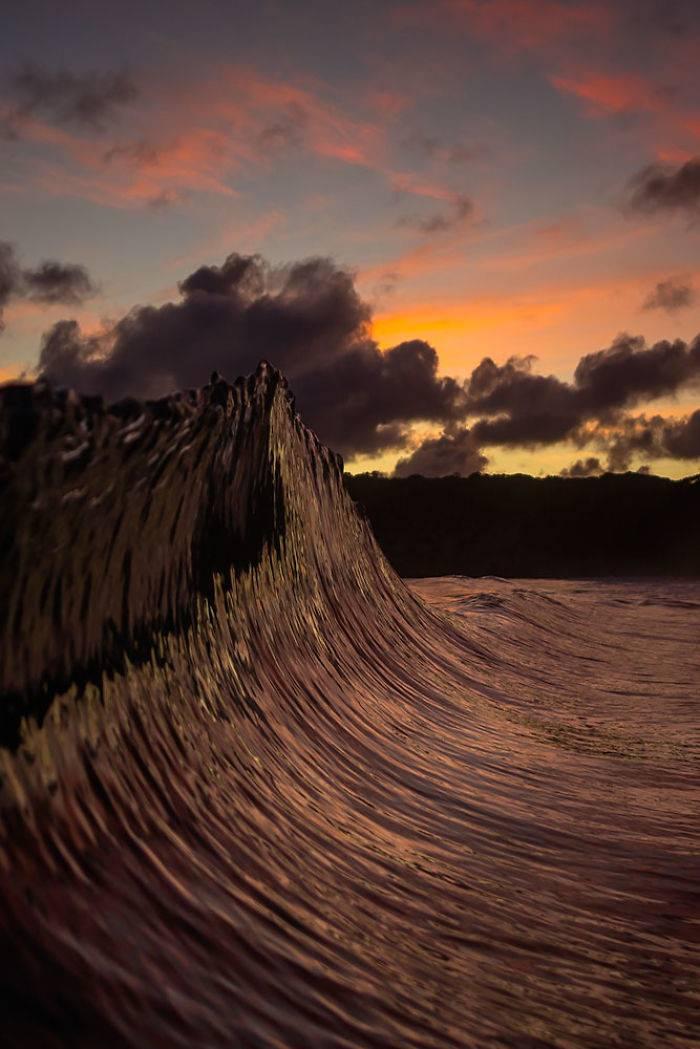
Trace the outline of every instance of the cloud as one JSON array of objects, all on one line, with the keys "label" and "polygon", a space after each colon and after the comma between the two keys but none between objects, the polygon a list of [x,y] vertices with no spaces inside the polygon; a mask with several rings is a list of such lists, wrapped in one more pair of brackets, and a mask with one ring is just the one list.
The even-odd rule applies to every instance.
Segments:
[{"label": "cloud", "polygon": [[608,348],[583,356],[576,367],[573,384],[552,376],[533,373],[534,357],[513,357],[500,366],[487,357],[475,368],[467,385],[467,413],[478,418],[472,429],[479,445],[516,445],[528,447],[549,444],[570,438],[588,421],[613,419],[624,409],[664,396],[673,395],[683,388],[700,385],[700,335],[690,345],[682,340],[660,341],[649,347],[641,337],[621,335]]},{"label": "cloud", "polygon": [[663,309],[670,313],[692,306],[697,298],[697,293],[691,284],[677,278],[670,278],[656,284],[655,289],[649,294],[641,307],[645,310]]},{"label": "cloud", "polygon": [[652,82],[638,75],[629,73],[603,73],[591,71],[572,77],[554,76],[550,78],[553,85],[561,92],[575,95],[587,104],[592,115],[616,114],[631,112],[657,113],[663,110],[668,102],[667,93]]},{"label": "cloud", "polygon": [[425,476],[443,476],[455,474],[466,476],[482,471],[488,465],[488,459],[480,450],[471,432],[467,427],[449,426],[437,437],[425,440],[410,456],[399,459],[394,470],[395,476],[406,477],[416,473]]},{"label": "cloud", "polygon": [[286,154],[302,150],[317,162],[364,167],[391,183],[395,173],[386,167],[386,122],[348,112],[325,87],[310,87],[306,78],[289,82],[265,77],[249,66],[225,64],[172,91],[157,89],[138,107],[119,141],[106,142],[96,134],[106,130],[137,90],[126,74],[45,74],[32,67],[24,70],[14,89],[25,92],[11,110],[0,106],[5,118],[4,132],[51,149],[51,160],[39,159],[26,174],[31,184],[52,195],[69,195],[116,207],[140,207],[173,203],[190,192],[236,196],[233,179],[281,162]]},{"label": "cloud", "polygon": [[128,395],[151,397],[200,384],[212,369],[230,377],[253,370],[260,359],[268,359],[285,373],[292,384],[302,416],[327,443],[347,455],[406,445],[409,425],[419,419],[444,423],[462,416],[466,397],[459,381],[438,375],[437,351],[421,340],[406,341],[382,353],[369,334],[370,310],[355,289],[353,275],[326,259],[314,258],[284,267],[272,267],[258,256],[230,255],[221,266],[201,266],[180,283],[181,300],[158,307],[140,306],[96,336],[84,337],[75,321],[59,321],[44,337],[39,367],[50,380],[115,399]]},{"label": "cloud", "polygon": [[97,288],[84,266],[73,264],[66,264],[51,260],[45,261],[35,268],[22,268],[18,261],[14,246],[8,242],[0,241],[0,331],[4,327],[2,315],[5,307],[13,300],[26,299],[39,303],[50,305],[55,304],[78,305],[97,292]]},{"label": "cloud", "polygon": [[410,216],[405,216],[399,219],[398,225],[415,228],[424,233],[429,234],[443,233],[460,226],[472,217],[474,213],[474,205],[472,199],[467,194],[456,194],[449,210],[436,212],[426,217]]},{"label": "cloud", "polygon": [[2,311],[21,283],[21,273],[15,255],[13,247],[9,243],[0,241],[0,327],[2,323]]},{"label": "cloud", "polygon": [[[581,357],[571,382],[535,371],[535,357],[512,357],[500,364],[486,356],[465,381],[439,375],[436,349],[421,339],[406,339],[382,352],[371,334],[371,308],[357,293],[353,274],[325,258],[313,258],[283,266],[272,266],[259,256],[233,253],[220,265],[202,265],[181,280],[179,300],[159,306],[138,306],[116,322],[87,337],[73,320],[60,321],[44,335],[39,369],[52,381],[113,400],[129,395],[153,398],[177,389],[199,386],[213,369],[229,377],[250,372],[262,358],[280,368],[290,380],[302,416],[324,441],[347,456],[405,449],[397,472],[463,473],[481,469],[487,464],[484,449],[491,446],[536,448],[565,441],[606,451],[614,467],[631,454],[685,456],[695,445],[695,430],[681,421],[630,421],[629,410],[656,399],[700,387],[700,335],[693,342],[663,340],[649,345],[640,337],[620,335],[610,346]],[[441,426],[441,433],[412,448],[413,426],[426,422]],[[11,264],[0,270],[15,280]]]},{"label": "cloud", "polygon": [[155,211],[161,211],[166,210],[186,200],[189,195],[186,191],[173,189],[164,189],[145,199],[146,206]]},{"label": "cloud", "polygon": [[[325,84],[310,85],[308,78],[286,80],[269,78],[247,65],[224,65],[171,92],[162,88],[143,100],[122,135],[110,142],[99,136],[136,94],[136,87],[125,74],[47,73],[28,66],[14,78],[14,94],[19,97],[12,110],[0,105],[0,136],[19,136],[42,147],[38,159],[23,153],[27,182],[52,196],[71,196],[119,208],[167,207],[196,192],[235,197],[239,192],[233,181],[271,168],[302,152],[319,165],[346,165],[372,172],[397,191],[440,201],[441,213],[408,221],[429,233],[452,227],[465,219],[471,207],[464,195],[409,173],[394,170],[390,164],[388,130],[398,99],[385,95],[382,105],[373,108],[368,120],[365,108],[343,106]],[[461,151],[455,146],[448,159],[458,163]]]},{"label": "cloud", "polygon": [[380,169],[384,143],[384,129],[381,123],[356,118],[304,82],[288,81],[267,78],[251,67],[229,66],[191,90],[186,118],[199,127],[204,120],[217,127],[225,125],[238,150],[249,159],[259,160],[261,156],[301,146],[318,157],[351,165]]},{"label": "cloud", "polygon": [[559,474],[564,477],[570,477],[574,478],[579,477],[597,476],[603,472],[603,468],[598,458],[592,456],[585,459],[579,459],[573,463],[570,467],[562,469]]},{"label": "cloud", "polygon": [[609,348],[582,357],[575,371],[574,380],[588,415],[603,415],[607,410],[632,406],[641,402],[677,393],[681,388],[699,384],[700,378],[700,335],[691,344],[679,339],[673,341],[663,340],[648,347],[643,338],[621,334]]},{"label": "cloud", "polygon": [[458,166],[470,163],[483,157],[485,151],[483,146],[469,146],[463,143],[449,144],[443,142],[434,136],[414,131],[403,140],[402,145],[414,153],[418,153],[445,164]]},{"label": "cloud", "polygon": [[557,53],[563,44],[581,45],[583,39],[603,40],[618,17],[609,5],[599,3],[565,3],[558,0],[443,0],[442,7],[459,22],[465,22],[473,34],[492,43],[500,49],[509,52]]},{"label": "cloud", "polygon": [[73,305],[81,303],[96,293],[97,289],[84,266],[75,264],[65,264],[52,260],[42,262],[36,269],[25,269],[22,273],[24,296],[34,301],[49,304],[60,304]]},{"label": "cloud", "polygon": [[142,139],[134,142],[114,145],[105,151],[103,155],[104,162],[108,164],[114,161],[122,161],[129,162],[138,167],[143,166],[153,166],[159,163],[162,157],[162,150],[147,140]]},{"label": "cloud", "polygon": [[662,444],[667,455],[672,458],[687,459],[700,459],[700,410],[697,410],[685,419],[667,422],[663,425],[662,434]]},{"label": "cloud", "polygon": [[607,434],[596,437],[599,447],[607,451],[610,470],[628,470],[634,455],[649,459],[669,458],[680,460],[700,460],[700,409],[685,417],[669,419],[659,415],[648,417],[644,416],[628,417],[620,421],[616,427]]},{"label": "cloud", "polygon": [[635,175],[629,182],[626,204],[629,211],[649,214],[681,212],[694,220],[700,218],[700,157],[693,157],[677,168],[658,164],[647,166]]},{"label": "cloud", "polygon": [[553,443],[566,437],[578,426],[582,414],[577,405],[577,397],[574,388],[554,376],[541,376],[533,373],[534,357],[512,357],[503,365],[498,365],[490,358],[484,358],[473,371],[467,386],[468,414],[482,417],[474,424],[473,431],[480,444],[497,444],[530,446]]},{"label": "cloud", "polygon": [[304,143],[304,137],[309,125],[309,116],[306,109],[297,101],[292,100],[286,105],[278,118],[260,129],[257,135],[258,142],[263,151],[275,152],[301,148]]},{"label": "cloud", "polygon": [[10,124],[20,128],[22,119],[29,116],[40,116],[58,124],[70,124],[101,132],[118,117],[120,109],[137,99],[139,92],[133,80],[124,72],[90,72],[76,73],[66,70],[52,72],[27,63],[11,78],[10,89],[15,99]]}]

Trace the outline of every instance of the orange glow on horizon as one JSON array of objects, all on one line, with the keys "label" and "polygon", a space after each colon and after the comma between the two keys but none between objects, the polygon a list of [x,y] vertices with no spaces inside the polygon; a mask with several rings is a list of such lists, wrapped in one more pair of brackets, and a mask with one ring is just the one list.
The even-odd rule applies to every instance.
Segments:
[{"label": "orange glow on horizon", "polygon": [[561,303],[507,302],[495,298],[461,304],[453,304],[442,306],[430,304],[404,311],[380,313],[372,320],[372,335],[382,347],[386,348],[399,342],[413,338],[422,338],[439,343],[440,336],[447,334],[472,334],[482,331],[505,327],[521,322],[538,325],[546,324],[566,307]]},{"label": "orange glow on horizon", "polygon": [[27,371],[27,367],[15,362],[12,362],[4,365],[0,365],[0,385],[12,382],[21,381]]}]

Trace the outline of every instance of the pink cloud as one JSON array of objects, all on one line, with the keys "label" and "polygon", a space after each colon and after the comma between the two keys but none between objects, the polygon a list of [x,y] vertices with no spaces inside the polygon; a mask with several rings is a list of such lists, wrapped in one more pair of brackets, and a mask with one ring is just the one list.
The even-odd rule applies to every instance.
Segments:
[{"label": "pink cloud", "polygon": [[641,133],[659,159],[686,159],[697,151],[697,141],[700,137],[700,113],[686,110],[677,103],[675,93],[667,87],[663,87],[650,78],[633,73],[608,73],[596,71],[586,71],[575,74],[550,76],[550,80],[554,87],[563,94],[571,95],[584,103],[586,116],[594,119],[603,117],[629,114],[647,117],[646,124]]},{"label": "pink cloud", "polygon": [[34,160],[31,183],[51,195],[81,197],[97,203],[123,207],[180,199],[190,191],[204,191],[231,196],[234,192],[223,180],[221,171],[229,171],[236,165],[227,136],[218,130],[200,127],[186,127],[180,132],[172,131],[169,137],[163,136],[148,149],[135,144],[108,150],[100,137],[79,136],[34,118],[25,118],[21,126],[21,138],[31,144],[51,148],[55,158]]},{"label": "pink cloud", "polygon": [[34,118],[23,120],[20,137],[43,150],[33,162],[28,184],[54,196],[75,196],[102,205],[124,208],[164,207],[186,201],[193,193],[207,193],[230,197],[237,195],[236,178],[277,167],[288,154],[304,153],[322,161],[366,169],[400,192],[453,204],[459,195],[453,186],[409,171],[395,170],[391,162],[388,134],[390,125],[411,101],[398,91],[373,89],[347,103],[331,86],[305,77],[293,80],[268,77],[249,67],[225,66],[204,81],[154,89],[150,99],[133,117],[126,137],[111,143],[98,133],[75,134]]},{"label": "pink cloud", "polygon": [[450,18],[462,22],[475,35],[508,52],[519,51],[547,51],[560,44],[578,41],[587,36],[602,37],[610,31],[617,17],[609,5],[598,3],[565,4],[559,0],[444,0],[439,6]]},{"label": "pink cloud", "polygon": [[405,192],[417,196],[440,201],[451,202],[455,199],[455,192],[442,184],[428,180],[411,172],[387,171],[387,178],[392,188],[400,192]]},{"label": "pink cloud", "polygon": [[639,112],[656,113],[664,111],[668,104],[663,93],[655,84],[641,76],[632,73],[610,74],[595,72],[587,72],[573,77],[553,76],[549,79],[560,92],[574,95],[588,104],[588,111],[593,115]]},{"label": "pink cloud", "polygon": [[231,67],[200,90],[198,102],[204,105],[208,114],[228,123],[233,133],[244,133],[253,141],[271,127],[286,128],[291,132],[296,131],[303,146],[318,155],[336,159],[352,164],[374,166],[383,147],[382,128],[378,123],[351,116],[335,102],[322,97],[323,85],[307,86],[303,84],[267,78],[250,69]]},{"label": "pink cloud", "polygon": [[371,89],[366,96],[366,103],[370,111],[377,113],[382,118],[393,118],[399,115],[412,105],[412,99],[407,95],[393,90]]},{"label": "pink cloud", "polygon": [[228,67],[201,85],[187,84],[161,94],[135,116],[129,138],[109,145],[100,134],[77,135],[37,119],[24,118],[20,130],[21,139],[48,150],[48,156],[33,162],[33,183],[49,193],[82,196],[99,203],[122,207],[181,200],[193,192],[206,192],[230,196],[236,194],[230,180],[243,168],[265,167],[278,162],[280,148],[297,146],[321,159],[383,171],[385,164],[385,125],[406,102],[397,93],[381,92],[364,101],[372,111],[370,120],[347,111],[332,96],[331,90],[323,85],[272,79],[246,68]]}]

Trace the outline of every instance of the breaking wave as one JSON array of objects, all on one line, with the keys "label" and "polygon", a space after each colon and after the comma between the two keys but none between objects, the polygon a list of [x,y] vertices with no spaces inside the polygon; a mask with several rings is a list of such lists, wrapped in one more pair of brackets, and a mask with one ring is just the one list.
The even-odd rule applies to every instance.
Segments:
[{"label": "breaking wave", "polygon": [[8,387],[1,392],[0,889],[0,988],[4,1044],[13,1047],[227,1047],[297,1049],[368,1047],[685,1047],[700,1027],[698,788],[698,584],[686,583],[519,583],[493,578],[424,580],[408,586],[394,574],[343,486],[342,463],[302,425],[280,373],[262,364],[255,376],[158,401],[114,405],[37,385]]}]

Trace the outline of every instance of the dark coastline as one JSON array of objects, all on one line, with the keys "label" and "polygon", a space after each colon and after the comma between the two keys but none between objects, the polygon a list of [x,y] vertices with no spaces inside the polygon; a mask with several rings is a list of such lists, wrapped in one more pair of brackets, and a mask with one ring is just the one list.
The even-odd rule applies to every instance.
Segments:
[{"label": "dark coastline", "polygon": [[700,480],[697,476],[676,480],[633,473],[586,478],[532,477],[525,475],[473,475],[469,477],[426,478],[418,476],[396,479],[373,474],[345,475],[346,487],[368,516],[382,549],[395,570],[404,577],[496,575],[515,578],[636,577],[700,577]]}]

